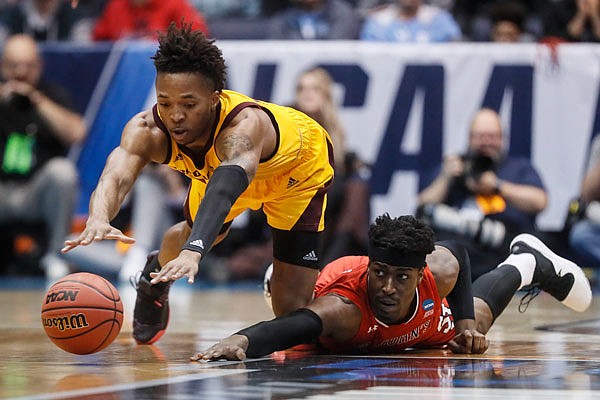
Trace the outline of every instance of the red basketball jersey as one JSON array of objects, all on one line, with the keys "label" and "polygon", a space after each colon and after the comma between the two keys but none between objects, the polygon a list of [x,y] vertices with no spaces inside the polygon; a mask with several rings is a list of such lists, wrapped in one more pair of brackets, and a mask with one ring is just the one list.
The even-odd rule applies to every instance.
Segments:
[{"label": "red basketball jersey", "polygon": [[423,279],[416,289],[416,306],[410,319],[404,323],[387,325],[376,318],[370,307],[367,292],[367,268],[369,260],[367,256],[352,256],[340,258],[329,264],[321,273],[315,287],[315,298],[334,293],[343,296],[351,301],[360,309],[362,316],[361,324],[357,333],[351,340],[341,343],[325,337],[320,337],[320,342],[325,348],[334,352],[389,353],[398,352],[410,347],[434,347],[444,345],[455,336],[454,323],[450,309],[445,299],[440,299],[434,278],[429,268],[425,266]]}]

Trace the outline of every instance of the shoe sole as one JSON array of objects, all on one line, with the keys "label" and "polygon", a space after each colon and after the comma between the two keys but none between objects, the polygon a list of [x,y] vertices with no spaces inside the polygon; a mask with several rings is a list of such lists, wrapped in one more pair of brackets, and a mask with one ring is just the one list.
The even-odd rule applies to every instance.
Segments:
[{"label": "shoe sole", "polygon": [[566,306],[578,312],[583,312],[590,306],[592,299],[592,292],[589,282],[582,269],[576,264],[564,258],[559,256],[550,250],[543,242],[533,235],[527,234],[520,234],[511,241],[510,248],[519,241],[536,250],[551,261],[556,271],[557,265],[563,277],[566,273],[571,273],[574,278],[573,286],[566,297],[561,302]]},{"label": "shoe sole", "polygon": [[165,333],[166,329],[159,331],[156,335],[149,340],[147,341],[138,341],[136,338],[136,343],[139,345],[150,345],[154,343],[160,339],[163,335]]},{"label": "shoe sole", "polygon": [[157,332],[150,340],[144,341],[137,340],[134,336],[134,339],[138,345],[150,345],[158,341],[164,334],[165,333],[169,323],[170,319],[170,314],[164,329]]}]

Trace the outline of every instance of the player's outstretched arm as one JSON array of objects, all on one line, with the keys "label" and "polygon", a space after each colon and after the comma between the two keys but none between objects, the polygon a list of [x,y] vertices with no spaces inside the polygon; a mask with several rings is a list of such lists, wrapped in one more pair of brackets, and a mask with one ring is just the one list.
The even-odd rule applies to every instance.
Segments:
[{"label": "player's outstretched arm", "polygon": [[191,361],[212,360],[224,359],[234,361],[243,361],[246,357],[246,352],[249,342],[247,337],[243,335],[235,334],[218,342],[203,352],[191,357]]},{"label": "player's outstretched arm", "polygon": [[141,170],[151,161],[162,161],[166,152],[166,141],[164,134],[160,135],[155,132],[156,128],[152,121],[150,125],[148,112],[144,112],[137,115],[130,120],[123,131],[120,145],[112,151],[107,160],[97,186],[92,194],[89,207],[89,214],[85,229],[77,238],[66,241],[62,250],[63,254],[80,245],[88,245],[95,241],[107,239],[119,240],[125,243],[132,243],[136,241],[110,225],[110,221],[115,218],[125,198],[131,189]]},{"label": "player's outstretched arm", "polygon": [[212,346],[205,351],[191,357],[191,361],[224,359],[231,360],[242,360],[246,357],[254,358],[264,356],[276,351],[287,349],[299,344],[314,342],[320,336],[327,336],[340,340],[347,340],[355,335],[360,325],[361,314],[358,308],[348,300],[340,296],[334,295],[328,295],[318,298],[308,306],[281,317],[276,318],[270,321],[264,321],[244,329]]}]

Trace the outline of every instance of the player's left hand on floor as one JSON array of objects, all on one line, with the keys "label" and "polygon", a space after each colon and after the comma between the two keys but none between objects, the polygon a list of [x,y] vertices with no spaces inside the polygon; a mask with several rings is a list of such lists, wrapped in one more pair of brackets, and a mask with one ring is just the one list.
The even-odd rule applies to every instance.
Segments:
[{"label": "player's left hand on floor", "polygon": [[454,337],[448,344],[448,346],[453,353],[464,354],[483,354],[489,346],[489,341],[483,334],[475,330],[465,330]]},{"label": "player's left hand on floor", "polygon": [[191,357],[190,361],[215,361],[220,359],[224,359],[232,361],[242,361],[247,358],[244,348],[244,342],[247,343],[247,337],[240,335],[233,335],[215,344],[203,352]]}]

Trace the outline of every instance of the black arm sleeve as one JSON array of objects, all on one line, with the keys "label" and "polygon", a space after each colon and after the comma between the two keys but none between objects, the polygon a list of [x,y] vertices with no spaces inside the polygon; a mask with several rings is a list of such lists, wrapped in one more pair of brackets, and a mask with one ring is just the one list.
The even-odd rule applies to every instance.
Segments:
[{"label": "black arm sleeve", "polygon": [[308,343],[319,337],[322,331],[322,320],[316,313],[304,307],[286,315],[269,321],[264,321],[242,330],[235,334],[247,336],[249,344],[245,354],[251,358],[260,357],[271,353],[275,351],[284,350],[299,344]]},{"label": "black arm sleeve", "polygon": [[249,185],[249,181],[246,172],[242,167],[235,165],[227,165],[216,168],[207,185],[204,197],[200,204],[193,224],[192,231],[188,240],[182,249],[190,250],[204,254],[210,249],[212,244],[216,238],[232,206],[237,199]]},{"label": "black arm sleeve", "polygon": [[473,292],[471,278],[470,260],[467,250],[461,245],[456,242],[448,240],[444,241],[436,242],[436,244],[444,247],[451,251],[457,259],[459,263],[459,273],[455,284],[452,290],[446,297],[455,321],[466,319],[474,319],[475,316],[473,298]]}]

